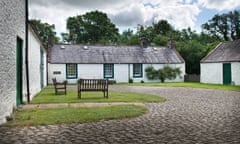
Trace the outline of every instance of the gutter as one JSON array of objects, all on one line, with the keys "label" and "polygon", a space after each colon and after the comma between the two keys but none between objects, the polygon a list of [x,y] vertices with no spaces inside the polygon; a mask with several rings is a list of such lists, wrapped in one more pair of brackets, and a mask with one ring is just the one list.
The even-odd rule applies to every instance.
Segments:
[{"label": "gutter", "polygon": [[28,54],[28,48],[29,50],[28,43],[28,21],[29,23],[28,16],[28,0],[25,0],[25,48],[26,46],[25,53],[25,58],[26,72],[26,76],[27,92],[27,101],[29,104],[30,100],[30,96],[29,81],[29,69]]}]

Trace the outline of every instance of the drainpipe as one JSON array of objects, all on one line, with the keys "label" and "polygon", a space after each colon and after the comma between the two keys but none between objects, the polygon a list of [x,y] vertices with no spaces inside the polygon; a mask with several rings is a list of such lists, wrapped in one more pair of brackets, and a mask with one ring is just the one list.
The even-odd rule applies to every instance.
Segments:
[{"label": "drainpipe", "polygon": [[28,0],[25,0],[25,43],[26,41],[25,45],[26,49],[25,50],[25,58],[26,72],[26,76],[27,92],[27,101],[29,104],[30,100],[30,96],[29,83],[29,69],[28,54],[28,48],[29,50],[28,43],[28,21],[29,23],[28,18]]}]

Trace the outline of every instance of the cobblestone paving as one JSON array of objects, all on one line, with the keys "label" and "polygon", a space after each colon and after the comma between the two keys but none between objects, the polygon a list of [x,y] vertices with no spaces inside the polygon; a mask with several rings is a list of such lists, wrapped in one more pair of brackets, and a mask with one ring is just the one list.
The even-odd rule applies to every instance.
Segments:
[{"label": "cobblestone paving", "polygon": [[135,118],[119,120],[102,121],[102,122],[82,124],[70,124],[54,125],[31,127],[17,127],[13,128],[5,127],[0,127],[0,143],[15,143],[19,144],[24,143],[82,143],[90,144],[94,143],[105,144],[105,143],[114,144],[122,143],[127,144],[131,143],[156,144],[162,143],[177,144],[240,144],[240,92],[216,90],[204,89],[157,87],[135,87],[111,86],[110,90],[121,91],[139,92],[158,95],[166,97],[168,101],[164,103],[148,103],[144,105],[149,108],[149,113],[139,117]]}]

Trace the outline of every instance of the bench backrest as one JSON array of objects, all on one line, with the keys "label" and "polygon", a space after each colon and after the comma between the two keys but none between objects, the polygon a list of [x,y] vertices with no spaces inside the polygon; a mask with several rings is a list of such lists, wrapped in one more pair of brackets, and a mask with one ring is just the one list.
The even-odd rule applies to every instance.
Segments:
[{"label": "bench backrest", "polygon": [[57,82],[56,79],[57,78],[52,78],[53,84],[55,86]]},{"label": "bench backrest", "polygon": [[104,89],[108,89],[108,80],[106,79],[79,79],[78,82],[78,88],[81,89],[97,89],[101,90]]}]

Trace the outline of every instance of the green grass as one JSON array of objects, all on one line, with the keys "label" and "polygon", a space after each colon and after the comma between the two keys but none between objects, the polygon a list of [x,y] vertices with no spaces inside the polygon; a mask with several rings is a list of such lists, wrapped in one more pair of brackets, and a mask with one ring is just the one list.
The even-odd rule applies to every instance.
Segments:
[{"label": "green grass", "polygon": [[184,83],[178,82],[180,83],[176,82],[178,83],[128,83],[116,84],[118,85],[135,86],[151,86],[168,87],[184,87],[199,88],[216,89],[226,90],[239,91],[240,91],[240,86],[227,85],[213,84],[194,83],[186,82],[182,82]]},{"label": "green grass", "polygon": [[134,117],[141,115],[147,112],[147,108],[143,107],[145,106],[123,105],[125,106],[118,106],[94,107],[74,108],[70,107],[66,108],[60,108],[38,109],[19,109],[14,120],[7,123],[6,126],[20,126],[41,125],[57,124],[68,123],[78,123],[95,122],[104,120],[117,119],[127,118]]},{"label": "green grass", "polygon": [[135,93],[125,92],[109,92],[109,98],[107,99],[103,98],[103,93],[101,92],[84,92],[82,93],[82,97],[80,100],[77,96],[77,91],[75,90],[67,90],[67,95],[55,95],[54,90],[52,89],[47,88],[43,90],[40,93],[35,96],[31,102],[32,104],[51,103],[74,103],[93,102],[162,102],[166,101],[166,99],[161,97],[148,94]]}]

